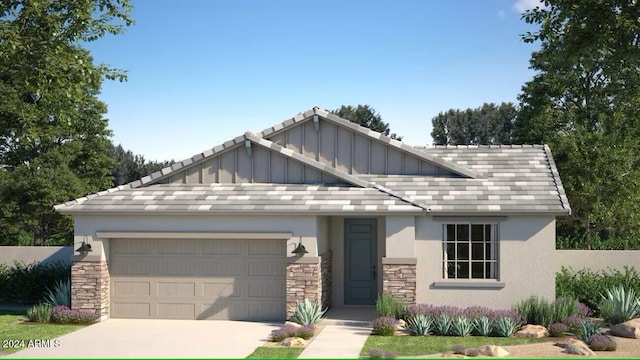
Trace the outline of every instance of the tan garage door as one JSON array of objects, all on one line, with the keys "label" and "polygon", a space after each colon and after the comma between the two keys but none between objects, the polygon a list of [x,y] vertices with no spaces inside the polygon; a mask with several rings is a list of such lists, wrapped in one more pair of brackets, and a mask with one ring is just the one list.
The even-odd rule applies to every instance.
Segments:
[{"label": "tan garage door", "polygon": [[109,266],[111,278],[111,317],[120,318],[228,319],[233,320],[281,320],[285,318],[286,304],[285,279],[285,241],[260,239],[254,240],[134,239],[111,239]]}]

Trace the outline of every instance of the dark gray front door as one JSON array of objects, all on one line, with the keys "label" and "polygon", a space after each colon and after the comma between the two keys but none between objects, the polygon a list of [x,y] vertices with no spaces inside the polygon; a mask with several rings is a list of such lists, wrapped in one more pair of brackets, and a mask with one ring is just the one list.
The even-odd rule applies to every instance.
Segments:
[{"label": "dark gray front door", "polygon": [[345,232],[344,236],[345,242],[345,305],[371,305],[375,304],[377,293],[376,267],[377,263],[377,228],[377,223],[376,219],[345,219]]}]

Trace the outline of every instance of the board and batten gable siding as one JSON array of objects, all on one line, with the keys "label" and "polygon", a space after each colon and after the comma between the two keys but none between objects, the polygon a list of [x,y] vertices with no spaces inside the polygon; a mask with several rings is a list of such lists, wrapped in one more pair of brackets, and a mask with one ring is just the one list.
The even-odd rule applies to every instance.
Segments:
[{"label": "board and batten gable siding", "polygon": [[449,176],[460,176],[436,165],[388,145],[383,142],[325,120],[321,118],[319,122],[319,131],[316,131],[313,121],[307,120],[266,137],[265,138],[279,145],[347,173],[352,174],[418,175]]},{"label": "board and batten gable siding", "polygon": [[320,183],[329,184],[343,183],[334,177],[319,170],[256,144],[251,143],[251,156],[249,156],[244,145],[239,145],[224,152],[219,155],[209,158],[182,171],[179,171],[165,179],[158,183],[181,184],[239,183],[270,183],[293,184],[316,184]]}]

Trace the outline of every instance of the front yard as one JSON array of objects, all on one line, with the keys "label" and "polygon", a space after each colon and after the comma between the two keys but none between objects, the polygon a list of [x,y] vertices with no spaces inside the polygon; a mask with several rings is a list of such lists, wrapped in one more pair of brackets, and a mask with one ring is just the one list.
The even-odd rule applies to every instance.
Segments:
[{"label": "front yard", "polygon": [[488,344],[501,346],[512,345],[519,345],[551,341],[547,338],[535,339],[531,338],[503,337],[493,337],[471,336],[462,337],[454,336],[386,336],[370,335],[367,340],[360,354],[362,356],[368,356],[370,349],[380,349],[386,352],[392,352],[399,356],[411,356],[432,354],[442,352],[450,351],[454,345],[461,344],[468,348],[477,347]]}]

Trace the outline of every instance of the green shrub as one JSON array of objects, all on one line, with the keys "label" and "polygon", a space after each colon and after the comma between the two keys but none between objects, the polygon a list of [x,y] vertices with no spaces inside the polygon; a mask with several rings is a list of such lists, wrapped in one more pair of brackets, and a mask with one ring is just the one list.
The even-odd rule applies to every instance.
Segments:
[{"label": "green shrub", "polygon": [[12,267],[5,266],[0,272],[0,302],[23,304],[36,304],[41,302],[44,298],[48,288],[53,288],[58,281],[70,278],[70,266],[60,262],[46,264],[40,263],[33,263],[26,265],[16,261]]},{"label": "green shrub", "polygon": [[601,323],[597,321],[590,319],[587,320],[583,320],[580,330],[580,336],[582,341],[588,343],[589,338],[595,335],[600,333]]},{"label": "green shrub", "polygon": [[504,316],[497,319],[494,323],[494,330],[497,336],[504,337],[510,337],[514,335],[516,331],[520,329],[521,325],[513,317]]},{"label": "green shrub", "polygon": [[63,306],[71,307],[71,283],[70,279],[64,279],[57,282],[55,287],[53,290],[47,289],[46,297],[46,301],[52,306]]},{"label": "green shrub", "polygon": [[433,326],[433,319],[425,314],[419,313],[414,316],[406,320],[406,325],[405,327],[411,334],[421,336],[429,335],[432,330]]},{"label": "green shrub", "polygon": [[455,336],[469,336],[473,330],[473,321],[465,316],[458,316],[452,320],[451,327],[451,333]]},{"label": "green shrub", "polygon": [[602,300],[599,306],[600,313],[603,319],[608,323],[612,325],[618,324],[637,317],[640,317],[640,300],[632,288],[626,290],[623,286],[619,286],[612,289],[607,289],[606,295],[602,295]]},{"label": "green shrub", "polygon": [[535,296],[532,296],[515,305],[515,309],[523,316],[525,323],[540,325],[547,327],[551,324],[560,322],[568,317],[575,316],[583,316],[583,313],[589,310],[584,308],[584,304],[580,304],[577,300],[569,297],[563,297],[557,298],[553,303],[546,300]]},{"label": "green shrub", "polygon": [[373,330],[374,334],[382,336],[393,336],[396,330],[398,321],[395,317],[379,317],[373,320]]},{"label": "green shrub", "polygon": [[563,323],[553,323],[549,326],[548,331],[550,336],[553,337],[559,337],[563,336],[568,333],[569,333],[569,326]]},{"label": "green shrub", "polygon": [[376,301],[376,312],[379,317],[393,317],[397,319],[401,318],[403,316],[405,309],[405,304],[400,302],[394,298],[391,294],[385,292],[385,293],[379,295]]},{"label": "green shrub", "polygon": [[556,295],[562,297],[571,297],[584,303],[596,312],[596,316],[600,314],[598,307],[601,300],[600,294],[605,294],[606,290],[621,286],[627,289],[633,289],[636,294],[640,294],[640,276],[633,267],[625,266],[623,271],[610,269],[607,271],[596,272],[586,269],[575,272],[571,269],[563,267],[560,272],[556,274]]},{"label": "green shrub", "polygon": [[54,306],[51,311],[51,321],[55,323],[66,324],[89,324],[94,322],[98,319],[98,315],[91,311],[85,310],[70,309],[66,306]]},{"label": "green shrub", "polygon": [[35,305],[31,308],[27,309],[26,314],[27,319],[32,322],[46,323],[50,322],[52,310],[50,305],[46,303],[40,303],[42,304]]},{"label": "green shrub", "polygon": [[307,298],[305,298],[304,301],[297,301],[296,306],[289,307],[293,313],[290,320],[301,325],[315,324],[320,320],[326,311],[321,309],[321,304],[318,302],[312,302]]},{"label": "green shrub", "polygon": [[477,335],[482,336],[490,336],[492,332],[493,324],[490,318],[486,316],[481,317],[474,320],[474,328]]},{"label": "green shrub", "polygon": [[588,339],[587,343],[592,350],[597,351],[616,351],[617,345],[615,341],[609,337],[603,334],[595,334]]},{"label": "green shrub", "polygon": [[451,331],[452,320],[450,316],[445,313],[441,313],[435,318],[433,330],[437,335],[442,336],[449,336]]}]

